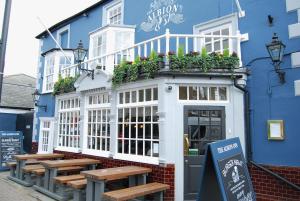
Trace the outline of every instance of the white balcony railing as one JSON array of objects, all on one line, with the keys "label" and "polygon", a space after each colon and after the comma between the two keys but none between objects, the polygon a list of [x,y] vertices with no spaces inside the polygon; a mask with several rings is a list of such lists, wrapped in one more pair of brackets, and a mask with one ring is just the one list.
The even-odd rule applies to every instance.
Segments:
[{"label": "white balcony railing", "polygon": [[[241,46],[241,41],[247,40],[248,35],[242,35],[238,32],[234,35],[206,35],[184,34],[171,34],[168,29],[167,29],[165,34],[159,36],[136,44],[130,47],[120,50],[109,53],[108,54],[93,58],[83,62],[84,66],[90,69],[94,69],[96,68],[101,69],[107,73],[112,74],[114,69],[120,62],[124,60],[129,61],[133,61],[137,57],[148,57],[153,50],[158,53],[162,53],[166,55],[170,52],[178,52],[179,47],[183,48],[186,54],[191,51],[196,52],[201,52],[202,48],[206,46],[206,40],[213,41],[221,41],[228,40],[228,48],[231,53],[236,52],[239,58],[241,58]],[[78,65],[72,65],[64,69],[66,70],[69,68],[74,68]],[[217,52],[222,50],[222,44],[220,44],[220,47]],[[168,57],[165,57],[167,64],[168,62]],[[241,59],[240,59],[240,67],[242,65]],[[168,68],[168,65],[165,67]]]}]

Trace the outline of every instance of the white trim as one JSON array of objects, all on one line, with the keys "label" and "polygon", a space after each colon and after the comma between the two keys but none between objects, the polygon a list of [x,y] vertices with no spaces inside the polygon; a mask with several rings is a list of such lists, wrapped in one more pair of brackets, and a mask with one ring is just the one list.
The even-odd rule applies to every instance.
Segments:
[{"label": "white trim", "polygon": [[[40,121],[39,138],[38,149],[38,153],[53,153],[53,149],[54,129],[54,120],[56,120],[52,117],[39,117]],[[42,141],[45,140],[44,135],[43,137],[43,132],[48,132],[48,138],[47,140],[48,144],[46,144]],[[48,122],[49,124],[49,128],[45,128],[43,127],[45,122]],[[43,146],[47,146],[47,150],[44,150]]]},{"label": "white trim", "polygon": [[76,153],[81,153],[81,149],[79,148],[64,147],[60,147],[58,146],[54,148],[54,150],[61,151],[69,152]]},{"label": "white trim", "polygon": [[85,154],[95,156],[103,157],[107,158],[110,157],[110,151],[101,151],[93,150],[85,148],[83,148],[82,153],[83,154]]},{"label": "white trim", "polygon": [[22,114],[29,113],[32,111],[28,110],[15,109],[5,108],[0,108],[0,113],[13,114]]},{"label": "white trim", "polygon": [[[67,25],[63,27],[58,30],[57,29],[57,34],[56,39],[61,47],[61,33],[66,32],[64,31],[68,31],[68,37],[67,48],[70,48],[70,35],[71,37],[70,32],[70,25]],[[58,47],[60,46],[56,45],[57,48],[60,48]],[[63,46],[62,48],[64,48]]]},{"label": "white trim", "polygon": [[117,159],[122,160],[130,161],[142,163],[151,164],[155,165],[159,165],[159,158],[157,157],[150,157],[134,155],[124,154],[120,154],[118,153],[113,156],[113,159]]}]

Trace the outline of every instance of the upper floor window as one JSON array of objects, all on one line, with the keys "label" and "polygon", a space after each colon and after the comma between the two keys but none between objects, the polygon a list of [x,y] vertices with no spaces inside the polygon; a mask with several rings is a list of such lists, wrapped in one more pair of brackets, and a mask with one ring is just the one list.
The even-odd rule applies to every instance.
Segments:
[{"label": "upper floor window", "polygon": [[238,17],[235,13],[230,15],[226,16],[206,22],[199,24],[194,26],[194,34],[198,34],[208,36],[197,40],[197,49],[200,50],[204,47],[205,47],[208,53],[217,52],[222,54],[224,50],[228,49],[230,52],[237,51],[236,39],[235,39],[229,36],[235,36],[238,30]]},{"label": "upper floor window", "polygon": [[101,33],[100,33],[92,37],[92,57],[96,57],[101,56],[105,54],[106,54],[106,40],[107,42],[106,37],[107,33],[105,32]]},{"label": "upper floor window", "polygon": [[122,0],[115,0],[103,7],[103,26],[107,25],[108,24],[123,24],[123,11],[122,7],[123,5]]},{"label": "upper floor window", "polygon": [[73,52],[70,50],[65,50],[63,55],[63,53],[59,50],[57,49],[53,49],[43,54],[45,57],[44,73],[43,80],[43,93],[49,93],[53,91],[53,88],[55,83],[58,79],[60,73],[63,78],[71,76],[71,77],[75,76],[76,72],[76,67],[68,67],[70,66],[74,63],[74,59]]},{"label": "upper floor window", "polygon": [[66,26],[57,31],[57,40],[59,44],[62,48],[69,48],[70,38],[70,25],[69,25],[67,26]]},{"label": "upper floor window", "polygon": [[48,56],[50,57],[46,57],[45,64],[45,78],[44,76],[45,81],[45,85],[44,87],[45,91],[49,91],[53,90],[54,82],[54,71],[55,57],[53,56]]},{"label": "upper floor window", "polygon": [[122,10],[121,12],[122,8],[121,6],[122,4],[120,3],[116,5],[111,8],[110,7],[107,11],[108,15],[108,24],[121,24]]}]

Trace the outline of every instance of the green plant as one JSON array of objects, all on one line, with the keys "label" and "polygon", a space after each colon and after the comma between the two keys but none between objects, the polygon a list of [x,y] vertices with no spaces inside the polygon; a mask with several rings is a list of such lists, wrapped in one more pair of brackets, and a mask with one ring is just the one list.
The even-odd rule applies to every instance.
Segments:
[{"label": "green plant", "polygon": [[189,61],[188,57],[184,54],[184,48],[181,46],[180,45],[177,51],[177,55],[175,54],[169,53],[169,55],[170,69],[174,70],[185,71],[187,71],[186,70],[188,66]]},{"label": "green plant", "polygon": [[129,80],[132,82],[137,80],[138,78],[139,73],[139,69],[142,68],[141,61],[140,57],[136,57],[132,65],[128,67],[129,74],[130,76]]},{"label": "green plant", "polygon": [[159,57],[157,53],[153,50],[152,50],[150,55],[149,60],[147,60],[143,61],[142,66],[143,64],[144,70],[143,68],[146,77],[147,79],[152,78],[154,78],[155,72],[156,74],[159,70],[159,62],[161,62],[164,60],[160,57]]},{"label": "green plant", "polygon": [[113,87],[116,87],[123,83],[126,78],[127,74],[128,65],[126,60],[123,60],[120,65],[117,66],[114,70],[112,81]]},{"label": "green plant", "polygon": [[74,84],[78,78],[80,76],[78,75],[74,76],[76,77],[70,77],[62,78],[62,77],[60,74],[58,80],[54,85],[53,92],[52,94],[55,95],[53,96],[58,95],[64,93],[69,93],[74,91],[77,89],[74,86]]}]

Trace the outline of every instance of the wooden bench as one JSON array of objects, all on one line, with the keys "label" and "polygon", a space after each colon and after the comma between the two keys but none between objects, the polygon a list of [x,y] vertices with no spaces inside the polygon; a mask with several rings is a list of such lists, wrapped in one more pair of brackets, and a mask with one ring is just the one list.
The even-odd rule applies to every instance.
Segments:
[{"label": "wooden bench", "polygon": [[87,179],[83,179],[79,180],[76,180],[67,182],[67,185],[72,188],[74,189],[73,192],[73,201],[83,201],[85,200],[84,197],[86,187],[87,183]]},{"label": "wooden bench", "polygon": [[[7,162],[6,164],[7,166],[10,170],[10,176],[15,177],[16,175],[16,171],[15,173],[17,164],[16,162]],[[33,160],[27,160],[26,163],[26,165],[30,165],[39,164],[40,162],[41,161]]]},{"label": "wooden bench", "polygon": [[85,177],[83,175],[77,174],[76,175],[60,176],[54,177],[54,181],[57,183],[62,184],[66,184],[71,181],[84,179]]},{"label": "wooden bench", "polygon": [[163,201],[163,192],[168,189],[170,188],[170,186],[165,184],[158,183],[154,182],[156,183],[151,183],[132,187],[124,189],[112,191],[104,193],[103,194],[103,198],[104,198],[111,201],[124,201],[141,197],[152,194],[156,195],[155,196],[154,200],[157,201]]}]

